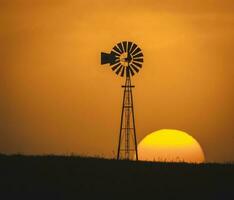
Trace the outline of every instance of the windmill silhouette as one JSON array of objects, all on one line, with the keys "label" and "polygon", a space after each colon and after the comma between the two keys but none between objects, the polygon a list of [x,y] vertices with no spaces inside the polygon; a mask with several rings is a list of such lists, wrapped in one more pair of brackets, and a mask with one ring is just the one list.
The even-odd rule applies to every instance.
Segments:
[{"label": "windmill silhouette", "polygon": [[127,41],[123,41],[114,46],[110,53],[101,53],[101,64],[109,64],[112,70],[118,75],[122,77],[126,77],[125,81],[125,85],[121,86],[124,88],[121,118],[119,136],[117,156],[117,159],[133,159],[135,154],[135,159],[138,160],[137,140],[136,131],[133,100],[132,90],[135,86],[131,85],[131,76],[134,76],[142,67],[143,59],[143,55],[142,51],[135,43]]}]

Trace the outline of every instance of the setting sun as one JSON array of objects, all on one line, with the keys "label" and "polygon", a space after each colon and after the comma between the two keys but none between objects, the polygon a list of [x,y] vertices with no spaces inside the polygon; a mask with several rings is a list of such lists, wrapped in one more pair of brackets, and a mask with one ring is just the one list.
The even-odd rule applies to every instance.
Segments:
[{"label": "setting sun", "polygon": [[138,148],[139,160],[157,161],[172,162],[183,162],[200,163],[205,161],[205,157],[202,149],[200,145],[193,137],[186,133],[182,131],[169,129],[165,129],[156,131],[148,135],[139,143]]}]

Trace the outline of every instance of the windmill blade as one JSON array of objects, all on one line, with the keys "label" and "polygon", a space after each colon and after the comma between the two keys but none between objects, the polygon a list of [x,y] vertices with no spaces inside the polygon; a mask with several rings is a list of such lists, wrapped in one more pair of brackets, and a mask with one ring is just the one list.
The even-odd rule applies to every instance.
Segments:
[{"label": "windmill blade", "polygon": [[143,57],[143,54],[141,52],[133,56],[133,58],[138,58]]},{"label": "windmill blade", "polygon": [[123,47],[121,43],[118,43],[117,45],[121,52],[121,54],[125,52],[124,51]]},{"label": "windmill blade", "polygon": [[113,50],[116,50],[114,51],[120,54],[118,55],[121,55],[121,51],[116,45],[115,47],[114,45]]},{"label": "windmill blade", "polygon": [[117,69],[116,74],[118,75],[123,67],[122,65]]},{"label": "windmill blade", "polygon": [[139,71],[139,69],[135,66],[132,64],[129,65],[138,73]]},{"label": "windmill blade", "polygon": [[132,53],[137,47],[138,46],[134,43],[132,46],[131,51],[130,49],[129,54],[133,54]]},{"label": "windmill blade", "polygon": [[128,42],[127,52],[131,52],[130,51],[132,47],[133,42],[132,44],[132,42]]},{"label": "windmill blade", "polygon": [[140,68],[142,68],[142,64],[138,63],[137,63],[133,61],[133,63],[132,64]]},{"label": "windmill blade", "polygon": [[112,49],[111,54],[113,54],[117,57],[119,57],[121,54],[118,52],[114,50],[114,52]]},{"label": "windmill blade", "polygon": [[122,44],[124,49],[124,52],[127,52],[127,42],[125,40]]},{"label": "windmill blade", "polygon": [[118,59],[114,60],[110,63],[110,66],[112,66],[120,62],[120,60]]},{"label": "windmill blade", "polygon": [[114,71],[122,64],[119,63],[117,64],[116,65],[112,67],[113,72]]},{"label": "windmill blade", "polygon": [[143,62],[143,58],[137,58],[133,59],[133,61],[142,62]]},{"label": "windmill blade", "polygon": [[141,53],[141,49],[139,47],[134,51],[133,51],[131,55],[133,56],[139,53],[140,51]]},{"label": "windmill blade", "polygon": [[129,65],[129,69],[132,76],[134,76],[135,73],[134,72],[130,66]]},{"label": "windmill blade", "polygon": [[123,77],[124,76],[125,68],[124,66],[121,73],[121,77]]}]

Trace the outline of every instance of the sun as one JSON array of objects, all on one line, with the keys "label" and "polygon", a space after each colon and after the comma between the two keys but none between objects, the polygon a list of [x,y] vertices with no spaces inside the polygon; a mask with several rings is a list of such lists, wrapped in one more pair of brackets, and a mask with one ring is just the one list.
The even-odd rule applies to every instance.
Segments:
[{"label": "sun", "polygon": [[202,149],[199,143],[191,136],[185,132],[177,130],[169,129],[161,129],[163,130],[156,131],[148,135],[139,143],[138,148],[138,156],[139,160],[155,161],[172,162],[182,162],[197,163],[201,163],[205,161],[205,157]]}]

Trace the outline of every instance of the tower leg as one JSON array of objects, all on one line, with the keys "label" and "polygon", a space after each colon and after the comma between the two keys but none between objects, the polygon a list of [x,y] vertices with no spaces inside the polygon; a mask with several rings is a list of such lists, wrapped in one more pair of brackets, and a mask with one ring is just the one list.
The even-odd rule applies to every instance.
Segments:
[{"label": "tower leg", "polygon": [[[120,158],[120,150],[121,146],[122,134],[123,121],[124,115],[124,105],[125,99],[126,89],[124,89],[123,101],[122,106],[121,118],[120,127],[119,137],[118,146],[117,160],[121,159]],[[126,83],[125,84],[126,86]]]},{"label": "tower leg", "polygon": [[132,91],[131,89],[131,93],[132,105],[132,115],[133,125],[134,139],[135,153],[136,159],[138,162],[138,154],[137,139],[136,133],[135,120],[134,109],[133,102],[133,98]]},{"label": "tower leg", "polygon": [[132,88],[135,87],[131,85],[131,80],[129,76],[127,76],[126,79],[124,87],[124,92],[123,99],[121,116],[120,129],[119,135],[118,148],[117,159],[128,159],[126,160],[133,159],[138,160],[137,140],[136,133],[135,121],[134,112],[133,101]]}]

